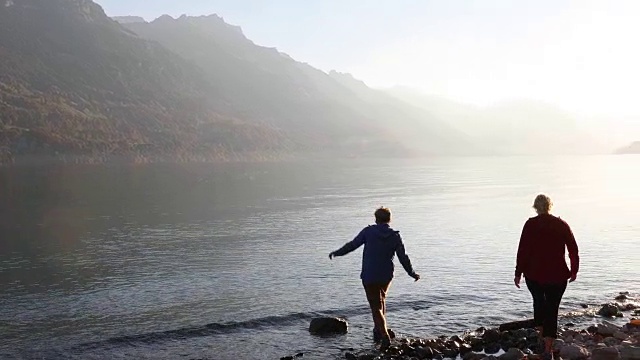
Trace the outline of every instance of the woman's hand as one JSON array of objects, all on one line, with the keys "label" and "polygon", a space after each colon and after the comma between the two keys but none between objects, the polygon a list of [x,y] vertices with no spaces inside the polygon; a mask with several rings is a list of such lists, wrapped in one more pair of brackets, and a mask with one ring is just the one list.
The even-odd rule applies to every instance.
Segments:
[{"label": "woman's hand", "polygon": [[521,276],[515,276],[514,279],[515,286],[518,288],[520,288]]}]

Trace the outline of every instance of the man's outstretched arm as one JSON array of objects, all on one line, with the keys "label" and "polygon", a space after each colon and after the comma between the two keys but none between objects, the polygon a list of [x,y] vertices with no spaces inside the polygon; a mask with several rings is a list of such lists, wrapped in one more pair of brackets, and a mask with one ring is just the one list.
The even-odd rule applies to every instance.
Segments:
[{"label": "man's outstretched arm", "polygon": [[396,248],[396,254],[401,264],[409,276],[415,279],[416,281],[420,279],[420,275],[416,274],[414,270],[409,257],[406,253],[405,247],[403,241],[398,233],[399,242]]},{"label": "man's outstretched arm", "polygon": [[347,243],[339,249],[329,254],[329,258],[331,259],[335,256],[342,256],[346,255],[355,250],[364,244],[365,239],[364,234],[364,230],[362,230],[353,240]]}]

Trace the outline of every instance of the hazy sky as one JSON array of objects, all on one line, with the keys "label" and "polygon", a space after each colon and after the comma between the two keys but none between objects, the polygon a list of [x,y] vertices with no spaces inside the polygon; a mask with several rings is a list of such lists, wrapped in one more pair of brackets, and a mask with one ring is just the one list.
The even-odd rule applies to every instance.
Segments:
[{"label": "hazy sky", "polygon": [[552,102],[578,114],[640,115],[640,48],[637,44],[640,33],[640,1],[632,0],[532,0],[526,1],[498,0],[228,0],[97,0],[110,15],[139,15],[149,20],[166,13],[174,16],[217,13],[233,24],[240,25],[248,37],[261,45],[275,47],[297,59],[326,71],[333,69],[351,73],[374,87],[409,86],[429,93],[478,104],[487,104],[510,98],[531,98]]}]

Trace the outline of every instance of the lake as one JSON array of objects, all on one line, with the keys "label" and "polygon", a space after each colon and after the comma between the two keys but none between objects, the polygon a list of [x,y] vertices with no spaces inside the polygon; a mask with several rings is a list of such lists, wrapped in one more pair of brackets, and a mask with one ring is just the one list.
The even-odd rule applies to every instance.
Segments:
[{"label": "lake", "polygon": [[[396,274],[388,299],[388,323],[398,334],[416,336],[452,335],[479,326],[488,326],[532,315],[529,291],[515,288],[512,283],[518,239],[525,220],[534,215],[531,205],[537,192],[549,193],[556,205],[553,211],[571,224],[580,247],[582,263],[578,280],[569,286],[562,309],[569,312],[582,303],[599,304],[621,291],[640,291],[640,156],[441,158],[426,160],[344,160],[298,163],[14,167],[0,170],[0,359],[181,359],[274,359],[299,352],[312,359],[338,358],[344,348],[369,346],[372,323],[359,276],[362,249],[331,262],[327,256],[373,221],[373,210],[382,205],[392,208],[394,228],[400,230],[415,268],[424,278],[415,284],[396,262]],[[311,337],[307,330],[310,319],[319,314],[345,316],[350,322],[350,334],[333,338]]]}]

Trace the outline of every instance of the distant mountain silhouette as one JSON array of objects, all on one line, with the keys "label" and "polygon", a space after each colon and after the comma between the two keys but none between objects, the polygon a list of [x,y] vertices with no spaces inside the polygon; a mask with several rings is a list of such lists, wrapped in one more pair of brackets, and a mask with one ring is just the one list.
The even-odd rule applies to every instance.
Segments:
[{"label": "distant mountain silhouette", "polygon": [[144,23],[146,22],[144,18],[137,16],[114,16],[116,17],[112,17],[112,19],[119,23],[123,24],[132,23]]},{"label": "distant mountain silhouette", "polygon": [[209,81],[217,86],[217,95],[222,101],[217,108],[225,108],[236,116],[256,122],[269,124],[295,133],[296,138],[311,138],[339,149],[348,155],[354,148],[361,151],[369,147],[379,149],[379,153],[416,154],[436,154],[471,153],[474,149],[462,133],[432,118],[427,112],[373,89],[347,75],[327,74],[303,63],[298,62],[275,49],[258,46],[244,36],[241,28],[227,24],[223,19],[215,15],[196,17],[183,16],[175,19],[165,15],[149,23],[124,24],[128,29],[146,39],[156,41],[198,66],[208,74]]},{"label": "distant mountain silhouette", "polygon": [[483,107],[460,103],[438,97],[425,95],[408,88],[397,87],[387,90],[391,95],[429,111],[434,118],[465,133],[484,149],[496,154],[507,155],[566,154],[584,154],[605,153],[609,151],[603,144],[584,127],[580,126],[577,118],[557,107],[543,102],[529,100],[509,101]]},{"label": "distant mountain silhouette", "polygon": [[640,154],[640,141],[636,141],[631,144],[616,151],[617,154]]}]

